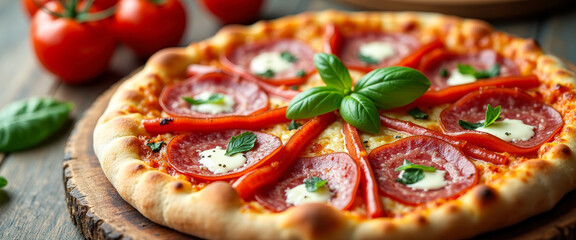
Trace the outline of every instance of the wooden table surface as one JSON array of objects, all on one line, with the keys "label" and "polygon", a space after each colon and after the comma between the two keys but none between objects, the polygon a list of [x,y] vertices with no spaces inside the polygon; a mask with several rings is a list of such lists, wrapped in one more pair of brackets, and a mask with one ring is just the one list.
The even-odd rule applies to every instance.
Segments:
[{"label": "wooden table surface", "polygon": [[[60,83],[37,63],[29,39],[29,21],[19,4],[20,0],[0,0],[0,84],[0,109],[11,102],[35,96],[51,96],[61,100],[74,102],[75,106],[68,124],[54,136],[33,149],[14,153],[0,153],[0,175],[8,180],[8,186],[0,190],[0,239],[79,239],[84,238],[71,220],[67,210],[64,195],[62,164],[66,142],[75,124],[84,114],[96,98],[114,83],[141,65],[128,50],[121,46],[118,47],[108,72],[91,83],[77,86],[71,86]],[[518,19],[490,21],[498,29],[523,37],[536,39],[546,51],[570,62],[576,63],[576,5],[569,5],[557,10],[540,13]],[[344,10],[363,10],[359,8],[328,0],[300,0],[294,1],[268,0],[263,10],[263,18],[269,19],[300,12],[322,10],[330,8]],[[212,17],[194,0],[183,0],[189,13],[188,30],[182,43],[201,40],[212,36],[220,27],[219,23]]]}]

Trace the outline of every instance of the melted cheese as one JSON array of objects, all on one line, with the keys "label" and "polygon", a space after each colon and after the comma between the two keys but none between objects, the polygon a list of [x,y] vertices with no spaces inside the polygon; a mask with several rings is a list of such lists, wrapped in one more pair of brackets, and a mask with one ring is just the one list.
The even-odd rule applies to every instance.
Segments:
[{"label": "melted cheese", "polygon": [[451,71],[450,76],[447,81],[447,84],[451,86],[458,85],[466,84],[475,82],[477,80],[473,75],[465,74],[460,73],[458,69],[456,68]]},{"label": "melted cheese", "polygon": [[216,174],[222,173],[226,173],[238,168],[244,166],[246,162],[246,156],[242,153],[238,153],[231,156],[226,156],[225,154],[226,150],[225,150],[220,147],[216,147],[216,148],[203,151],[199,153],[201,158],[199,162],[210,171]]},{"label": "melted cheese", "polygon": [[392,44],[386,42],[374,41],[375,42],[371,42],[364,44],[362,44],[359,48],[359,53],[363,56],[365,56],[377,61],[380,62],[383,60],[391,57],[394,56],[395,52],[394,48]]},{"label": "melted cheese", "polygon": [[[191,110],[204,113],[217,114],[225,112],[232,112],[234,108],[235,102],[232,97],[222,93],[223,97],[223,103],[207,103],[195,105],[193,103],[191,106]],[[206,100],[215,93],[209,92],[203,92],[195,96],[195,100]]]},{"label": "melted cheese", "polygon": [[310,192],[306,190],[305,184],[301,184],[291,189],[286,189],[285,193],[286,197],[286,202],[295,206],[306,203],[329,202],[333,194],[325,185],[319,188],[314,192]]},{"label": "melted cheese", "polygon": [[534,136],[534,126],[524,124],[523,120],[513,119],[503,119],[505,120],[495,122],[491,124],[487,127],[482,127],[475,129],[478,131],[485,132],[493,135],[505,141],[511,142],[516,141],[524,141],[528,140]]},{"label": "melted cheese", "polygon": [[[415,190],[423,190],[425,191],[437,189],[445,187],[448,184],[445,180],[445,175],[446,171],[438,170],[434,172],[429,172],[425,171],[423,172],[424,176],[423,179],[415,183],[406,185],[407,186]],[[405,171],[401,171],[399,178],[401,178]]]},{"label": "melted cheese", "polygon": [[281,53],[277,52],[265,52],[258,55],[251,60],[250,65],[250,71],[254,74],[261,75],[270,70],[274,73],[280,73],[293,68],[294,64],[281,57]]}]

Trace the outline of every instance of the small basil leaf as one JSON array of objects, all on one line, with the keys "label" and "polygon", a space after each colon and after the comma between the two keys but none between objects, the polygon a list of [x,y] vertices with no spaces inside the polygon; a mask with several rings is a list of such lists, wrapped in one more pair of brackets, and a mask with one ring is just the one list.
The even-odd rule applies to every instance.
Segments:
[{"label": "small basil leaf", "polygon": [[297,77],[302,77],[306,76],[306,73],[304,69],[300,69],[296,74]]},{"label": "small basil leaf", "polygon": [[365,96],[372,100],[377,107],[381,109],[389,109],[403,106],[412,102],[418,98],[427,91],[431,84],[427,77],[418,71],[407,67],[388,67],[374,70],[362,77],[356,84],[354,88],[354,92]]},{"label": "small basil leaf", "polygon": [[288,130],[295,130],[299,128],[302,125],[298,123],[294,120],[292,120],[289,125],[288,128]]},{"label": "small basil leaf", "polygon": [[363,131],[373,133],[379,133],[381,124],[378,111],[376,107],[372,101],[366,97],[362,95],[355,93],[351,93],[353,94],[344,97],[340,109],[340,113],[343,119],[350,124],[355,127]]},{"label": "small basil leaf", "polygon": [[275,72],[273,70],[269,69],[268,69],[264,72],[256,74],[262,77],[269,78],[273,78],[275,76]]},{"label": "small basil leaf", "polygon": [[358,59],[363,62],[370,65],[375,65],[379,63],[380,62],[368,56],[366,56],[360,53],[358,53]]},{"label": "small basil leaf", "polygon": [[68,118],[69,113],[74,104],[68,102],[66,103],[60,102],[50,98],[34,98],[32,99],[15,102],[8,105],[0,111],[0,152],[11,152],[21,150],[35,146],[53,134],[61,128]]},{"label": "small basil leaf", "polygon": [[227,148],[225,154],[227,156],[231,156],[237,153],[246,152],[250,150],[254,147],[257,137],[254,133],[250,132],[244,132],[236,136],[233,136],[227,146]]},{"label": "small basil leaf", "polygon": [[405,159],[404,158],[403,164],[395,169],[395,171],[402,171],[410,169],[419,169],[423,171],[430,172],[435,172],[436,170],[437,169],[431,166],[427,166],[416,164],[414,164],[409,161]]},{"label": "small basil leaf", "polygon": [[461,74],[468,75],[475,75],[476,73],[476,71],[472,66],[468,65],[458,64],[457,66],[458,70]]},{"label": "small basil leaf", "polygon": [[467,121],[461,120],[458,121],[459,126],[463,128],[463,129],[470,130],[474,130],[478,128],[483,126],[484,124],[480,122],[476,123],[472,123]]},{"label": "small basil leaf", "polygon": [[488,104],[487,107],[484,124],[482,125],[485,127],[489,126],[497,120],[498,120],[501,112],[501,107],[500,105],[495,108],[492,108],[490,104]]},{"label": "small basil leaf", "polygon": [[212,94],[206,99],[205,100],[201,99],[196,99],[189,97],[183,97],[181,98],[191,105],[210,104],[220,104],[224,102],[224,96],[220,94]]},{"label": "small basil leaf", "polygon": [[317,53],[314,57],[314,63],[323,81],[327,86],[332,87],[341,91],[349,90],[352,86],[352,81],[348,71],[345,65],[335,56],[331,54],[321,53]]},{"label": "small basil leaf", "polygon": [[280,57],[284,60],[288,62],[296,62],[298,59],[293,55],[289,52],[287,51],[285,51],[281,53]]},{"label": "small basil leaf", "polygon": [[292,99],[287,109],[286,116],[289,119],[300,119],[313,117],[319,115],[336,110],[339,107],[343,97],[343,93],[335,88],[323,86],[321,87],[316,87],[303,91]]},{"label": "small basil leaf", "polygon": [[310,192],[316,192],[320,187],[324,186],[327,182],[327,180],[323,180],[322,178],[313,176],[304,180],[304,183],[307,191]]},{"label": "small basil leaf", "polygon": [[0,176],[0,188],[1,188],[5,187],[8,183],[8,182],[5,178]]},{"label": "small basil leaf", "polygon": [[413,184],[423,179],[424,177],[424,171],[420,169],[408,169],[404,171],[401,177],[401,178],[396,179],[396,181],[406,185],[407,184]]},{"label": "small basil leaf", "polygon": [[147,145],[151,150],[152,152],[157,153],[161,150],[161,148],[164,143],[164,141],[161,141],[157,142],[150,142],[146,143],[146,147]]},{"label": "small basil leaf", "polygon": [[408,111],[408,112],[413,118],[418,119],[428,119],[428,114],[421,111],[419,108],[415,107]]},{"label": "small basil leaf", "polygon": [[449,75],[449,73],[447,69],[446,68],[442,68],[439,74],[440,74],[441,77],[448,77]]}]

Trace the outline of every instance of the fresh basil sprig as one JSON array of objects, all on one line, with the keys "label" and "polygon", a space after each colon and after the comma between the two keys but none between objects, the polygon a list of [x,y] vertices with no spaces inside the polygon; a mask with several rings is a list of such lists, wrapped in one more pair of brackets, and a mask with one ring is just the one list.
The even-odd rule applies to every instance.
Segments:
[{"label": "fresh basil sprig", "polygon": [[206,99],[205,100],[201,99],[195,99],[191,97],[183,97],[181,98],[191,105],[210,104],[220,104],[224,102],[224,96],[221,94],[216,93],[211,95]]},{"label": "fresh basil sprig", "polygon": [[5,178],[0,176],[0,189],[4,187],[8,184],[8,182]]},{"label": "fresh basil sprig", "polygon": [[322,53],[317,53],[314,57],[314,63],[322,79],[326,86],[312,88],[302,92],[292,99],[287,110],[286,117],[290,119],[296,119],[309,118],[339,109],[344,120],[362,131],[374,133],[379,132],[380,128],[378,109],[389,109],[399,107],[410,103],[422,95],[430,87],[430,82],[422,73],[407,67],[390,67],[373,70],[364,76],[352,87],[352,81],[347,69],[341,61],[334,55]]},{"label": "fresh basil sprig", "polygon": [[304,183],[307,191],[310,192],[316,192],[320,187],[324,186],[327,182],[327,180],[323,180],[323,179],[319,177],[314,176],[304,180]]},{"label": "fresh basil sprig", "polygon": [[467,121],[461,120],[458,121],[458,124],[463,128],[469,130],[474,130],[481,127],[487,127],[492,124],[497,120],[500,118],[501,111],[501,107],[500,105],[495,108],[494,108],[489,104],[488,103],[485,116],[485,120],[482,122],[472,123]]},{"label": "fresh basil sprig", "polygon": [[254,147],[257,137],[254,133],[250,132],[244,132],[236,136],[233,136],[229,142],[225,153],[226,156],[231,156],[237,153],[246,152],[250,150]]},{"label": "fresh basil sprig", "polygon": [[495,64],[488,70],[487,71],[483,70],[475,70],[472,66],[468,65],[458,64],[457,66],[458,70],[461,74],[472,75],[477,79],[491,78],[494,77],[498,76],[500,73],[500,64]]},{"label": "fresh basil sprig", "polygon": [[435,172],[436,170],[437,169],[431,166],[426,166],[417,164],[413,164],[407,160],[405,159],[404,158],[403,164],[394,170],[397,171],[404,171],[404,172],[401,177],[395,180],[403,184],[413,184],[423,179],[424,177],[424,172]]},{"label": "fresh basil sprig", "polygon": [[152,152],[156,153],[160,152],[161,149],[163,144],[164,144],[164,141],[160,141],[156,142],[148,142],[147,141],[146,146],[150,148]]},{"label": "fresh basil sprig", "polygon": [[50,98],[33,98],[31,99],[14,102],[0,110],[0,152],[11,152],[26,149],[35,146],[59,130],[64,124],[68,118],[69,113],[73,106],[71,102],[60,102]]}]

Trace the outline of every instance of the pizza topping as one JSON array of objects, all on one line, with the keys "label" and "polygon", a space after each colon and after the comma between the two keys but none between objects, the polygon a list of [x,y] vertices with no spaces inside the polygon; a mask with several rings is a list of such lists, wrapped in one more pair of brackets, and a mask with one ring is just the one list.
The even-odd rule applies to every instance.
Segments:
[{"label": "pizza topping", "polygon": [[314,61],[322,80],[328,86],[315,87],[302,92],[291,101],[288,107],[286,117],[292,119],[306,118],[340,109],[340,114],[344,120],[360,130],[373,133],[379,132],[380,128],[378,109],[388,109],[405,105],[415,100],[427,90],[430,84],[426,77],[416,70],[406,67],[392,67],[376,69],[363,76],[354,86],[353,91],[351,78],[347,69],[334,55],[319,53],[314,56]]},{"label": "pizza topping", "polygon": [[428,114],[422,111],[417,107],[413,108],[408,111],[408,114],[412,116],[413,118],[418,119],[428,119]]},{"label": "pizza topping", "polygon": [[237,177],[265,162],[265,161],[278,152],[282,145],[281,141],[276,137],[268,134],[256,132],[248,132],[241,130],[227,130],[227,131],[204,133],[196,132],[177,136],[170,141],[167,150],[167,157],[169,162],[174,168],[182,173],[198,178],[210,180],[227,179]]},{"label": "pizza topping", "polygon": [[313,176],[304,180],[304,184],[301,184],[295,187],[290,189],[286,189],[285,193],[286,195],[286,201],[287,203],[295,206],[306,203],[323,202],[329,202],[333,194],[327,186],[326,187],[327,180],[324,180],[318,177]]},{"label": "pizza topping", "polygon": [[[513,153],[526,153],[534,151],[542,144],[550,140],[563,124],[562,116],[556,110],[525,93],[515,89],[483,89],[469,94],[451,106],[442,111],[440,115],[441,124],[444,131],[456,137],[493,151]],[[482,131],[495,131],[500,137],[481,131],[463,129],[458,123],[459,119],[474,123],[486,119],[485,113],[488,105],[495,106],[501,105],[501,112],[499,117],[505,121],[496,121]]]},{"label": "pizza topping", "polygon": [[444,178],[446,171],[437,170],[431,166],[425,166],[417,164],[413,164],[407,160],[405,158],[403,164],[399,167],[394,170],[397,171],[401,171],[396,181],[406,185],[413,189],[420,189],[426,191],[432,189],[438,189],[443,187],[447,185],[447,184]]},{"label": "pizza topping", "polygon": [[359,49],[358,58],[362,61],[368,64],[377,64],[385,59],[395,56],[395,51],[393,45],[389,43],[380,41],[374,41],[368,43],[362,44]]},{"label": "pizza topping", "polygon": [[[439,199],[451,198],[457,195],[476,184],[478,177],[477,171],[473,163],[457,148],[446,142],[436,138],[424,136],[411,136],[376,148],[367,156],[370,162],[380,190],[391,198],[407,204],[420,204]],[[404,169],[401,178],[413,178],[407,185],[396,180],[399,176],[396,168]],[[426,172],[422,169],[431,170],[430,166],[434,168],[436,173],[430,176],[425,176]],[[422,175],[410,172],[418,172],[422,170]],[[412,164],[406,164],[407,160]]]},{"label": "pizza topping", "polygon": [[314,54],[314,50],[304,43],[293,39],[283,39],[275,41],[242,45],[227,51],[221,58],[221,62],[225,67],[246,77],[256,77],[269,83],[279,85],[288,85],[299,84],[305,81],[304,76],[314,70],[312,59]]},{"label": "pizza topping", "polygon": [[[360,176],[358,167],[347,153],[334,153],[331,154],[307,158],[298,159],[277,181],[259,190],[255,196],[256,200],[264,206],[273,211],[282,211],[293,205],[303,204],[309,202],[329,201],[331,205],[339,209],[345,209],[351,206],[354,199]],[[326,181],[326,184],[320,187],[316,191],[310,192],[307,188],[305,182],[314,177]],[[308,183],[314,185],[321,181],[314,183]]]},{"label": "pizza topping", "polygon": [[[173,85],[164,89],[161,95],[160,103],[163,109],[170,115],[200,118],[239,115],[248,115],[265,110],[269,105],[268,96],[255,83],[248,81],[222,73],[209,73],[191,79],[182,83]],[[221,103],[219,96],[222,96]]]},{"label": "pizza topping", "polygon": [[152,152],[156,153],[160,152],[161,148],[164,143],[164,141],[159,141],[157,142],[148,142],[147,141],[146,146],[150,148]]}]

